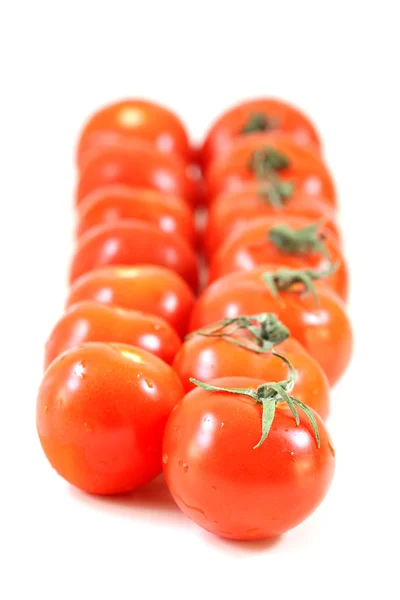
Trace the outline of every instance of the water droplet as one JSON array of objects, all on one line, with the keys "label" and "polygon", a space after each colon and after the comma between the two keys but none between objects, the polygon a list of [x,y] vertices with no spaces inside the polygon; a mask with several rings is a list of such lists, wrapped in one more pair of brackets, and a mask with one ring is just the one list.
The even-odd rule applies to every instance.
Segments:
[{"label": "water droplet", "polygon": [[140,378],[143,374],[144,373],[140,372],[136,374],[136,378]]},{"label": "water droplet", "polygon": [[211,420],[212,419],[208,416],[204,417],[203,421],[206,422],[210,422]]},{"label": "water droplet", "polygon": [[47,413],[49,409],[47,405],[45,405],[44,408],[44,412]]},{"label": "water droplet", "polygon": [[150,380],[146,379],[144,379],[145,382],[148,387],[148,388],[152,389],[154,386],[154,385]]},{"label": "water droplet", "polygon": [[290,452],[291,456],[294,456],[294,452],[292,451]]},{"label": "water droplet", "polygon": [[165,465],[166,464],[168,463],[168,454],[166,453],[164,453],[162,457],[162,461]]},{"label": "water droplet", "polygon": [[178,464],[182,468],[184,472],[187,472],[189,467],[187,466],[189,465],[182,460],[180,460]]},{"label": "water droplet", "polygon": [[79,361],[74,367],[73,370],[73,374],[82,379],[84,379],[83,378],[85,374],[85,369],[83,361]]},{"label": "water droplet", "polygon": [[226,425],[225,424],[224,422],[221,422],[220,428],[222,428]]},{"label": "water droplet", "polygon": [[92,427],[87,423],[85,421],[84,426],[87,432],[91,433],[92,431],[93,433],[93,427]]}]

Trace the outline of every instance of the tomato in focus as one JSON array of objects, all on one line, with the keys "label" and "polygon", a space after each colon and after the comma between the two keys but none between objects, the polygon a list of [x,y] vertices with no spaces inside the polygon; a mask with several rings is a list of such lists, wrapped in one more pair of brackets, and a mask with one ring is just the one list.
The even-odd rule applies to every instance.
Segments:
[{"label": "tomato in focus", "polygon": [[[291,411],[284,405],[277,404],[273,423],[267,438],[259,447],[255,448],[261,433],[261,406],[248,396],[223,392],[212,392],[197,388],[188,393],[172,412],[166,426],[163,444],[163,467],[165,479],[173,497],[181,510],[198,525],[221,537],[240,540],[262,539],[277,536],[296,526],[311,514],[325,497],[333,477],[335,460],[331,441],[321,418],[314,412],[320,437],[319,448],[307,417],[302,410],[298,410],[300,422],[297,427]],[[211,381],[215,385],[231,388],[257,388],[264,380],[243,377],[227,377]]]},{"label": "tomato in focus", "polygon": [[183,395],[182,385],[172,368],[157,357],[137,347],[120,344],[88,343],[67,351],[53,361],[45,373],[39,391],[37,403],[37,427],[41,445],[48,460],[57,473],[73,485],[89,493],[105,495],[126,493],[148,482],[162,471],[161,455],[162,439],[166,422],[170,412]]}]

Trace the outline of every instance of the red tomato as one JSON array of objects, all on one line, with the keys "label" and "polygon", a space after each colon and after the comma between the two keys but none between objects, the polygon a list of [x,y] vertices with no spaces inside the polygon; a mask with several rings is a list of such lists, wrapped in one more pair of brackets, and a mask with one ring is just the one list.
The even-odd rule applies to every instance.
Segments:
[{"label": "red tomato", "polygon": [[182,385],[172,368],[157,357],[142,349],[122,344],[87,343],[67,351],[53,361],[45,374],[39,390],[37,405],[37,428],[43,449],[52,467],[68,482],[91,494],[119,494],[130,491],[149,481],[161,472],[161,452],[163,432],[170,412],[183,395]]},{"label": "red tomato", "polygon": [[[346,301],[348,294],[348,270],[342,254],[326,228],[304,217],[292,215],[283,217],[271,216],[261,217],[252,221],[241,229],[233,232],[214,255],[210,266],[209,281],[213,281],[229,273],[243,270],[248,271],[262,264],[284,264],[288,267],[298,269],[309,268],[324,271],[331,263],[337,266],[336,270],[324,280],[326,284],[330,285],[340,297]],[[284,225],[280,235],[277,229]],[[277,234],[277,239],[272,238],[273,234]],[[323,253],[326,248],[327,256]],[[295,232],[299,232],[296,238]]]},{"label": "red tomato", "polygon": [[[230,376],[246,376],[267,381],[277,381],[288,379],[290,373],[286,363],[270,351],[261,353],[259,344],[255,343],[255,336],[250,334],[246,327],[239,328],[238,322],[223,327],[214,324],[188,338],[183,344],[177,354],[172,366],[180,378],[186,392],[197,386],[188,379],[194,378],[203,382],[208,382],[216,378]],[[283,341],[275,345],[277,353],[284,355],[293,365],[296,375],[296,398],[310,406],[325,420],[328,416],[330,399],[329,383],[323,370],[299,342],[292,338],[286,339],[282,336]],[[255,320],[248,319],[248,324],[256,327],[259,342],[273,340],[275,335],[269,336]],[[212,332],[217,333],[217,337],[213,337]]]},{"label": "red tomato", "polygon": [[117,306],[130,310],[138,310],[158,316],[164,319],[182,336],[186,333],[188,320],[195,301],[193,292],[185,281],[178,275],[172,271],[163,267],[146,265],[133,267],[109,267],[92,271],[76,280],[71,287],[67,307],[83,300],[93,300],[103,304]]},{"label": "red tomato", "polygon": [[164,154],[158,151],[150,144],[139,140],[97,146],[87,154],[80,170],[80,175],[76,193],[76,200],[78,204],[93,190],[109,185],[122,184],[135,188],[149,188],[181,197],[190,204],[194,203],[196,191],[194,183],[189,176],[185,165],[177,156]]},{"label": "red tomato", "polygon": [[127,220],[111,224],[99,225],[86,232],[80,239],[71,265],[70,280],[72,282],[84,273],[99,267],[111,265],[128,265],[151,264],[165,266],[177,272],[190,284],[193,289],[197,289],[198,281],[198,270],[197,259],[193,249],[184,240],[177,236],[172,236],[161,230],[155,225],[137,220]]},{"label": "red tomato", "polygon": [[180,119],[170,110],[158,104],[140,99],[126,99],[111,104],[99,110],[90,117],[85,124],[80,136],[77,151],[77,162],[81,165],[82,159],[87,151],[106,141],[117,141],[121,138],[135,139],[139,138],[152,143],[162,153],[180,155],[182,159],[187,160],[191,157],[191,150],[186,130]]},{"label": "red tomato", "polygon": [[114,223],[121,220],[132,219],[137,219],[155,224],[166,233],[175,234],[183,238],[193,246],[195,239],[195,230],[193,214],[185,202],[178,197],[162,193],[155,190],[131,188],[123,185],[115,185],[93,190],[78,206],[78,225],[77,234],[80,235],[96,225]]},{"label": "red tomato", "polygon": [[[298,409],[299,421],[298,427],[290,410],[281,403],[277,403],[272,426],[265,441],[255,449],[260,439],[262,425],[261,420],[262,406],[248,395],[225,392],[211,392],[198,388],[188,393],[171,413],[165,430],[163,446],[163,466],[166,482],[177,504],[186,515],[200,526],[221,537],[241,540],[266,538],[280,535],[300,523],[314,511],[327,493],[333,476],[335,460],[332,444],[323,422],[318,415],[314,414],[320,438],[319,448],[309,418],[302,409]],[[251,388],[255,390],[263,384],[263,380],[240,377],[225,377],[211,382],[215,385],[227,388]]]},{"label": "red tomato", "polygon": [[282,265],[266,265],[247,272],[232,273],[216,281],[205,290],[196,302],[192,315],[189,330],[193,331],[223,319],[264,312],[274,313],[290,332],[317,361],[326,373],[331,386],[338,381],[346,369],[350,360],[352,351],[352,330],[343,302],[325,283],[316,282],[318,305],[312,293],[305,293],[302,282],[291,285],[279,278],[283,286],[287,284],[287,289],[281,289],[276,297],[263,278],[264,274],[279,271]]},{"label": "red tomato", "polygon": [[59,355],[66,350],[86,342],[110,342],[130,344],[148,351],[157,356],[169,364],[171,364],[181,344],[181,340],[175,330],[163,319],[157,316],[138,311],[130,311],[121,308],[108,306],[92,301],[82,301],[70,307],[54,327],[46,344],[45,361],[46,367]]},{"label": "red tomato", "polygon": [[260,98],[242,102],[223,113],[215,122],[207,135],[201,152],[202,164],[206,167],[219,156],[224,154],[238,138],[249,137],[259,132],[277,131],[282,132],[291,137],[296,144],[310,148],[314,152],[319,153],[321,144],[317,131],[309,118],[296,108],[283,101],[270,98]]},{"label": "red tomato", "polygon": [[299,146],[278,134],[261,134],[238,139],[229,150],[211,164],[206,174],[206,181],[209,198],[209,202],[219,194],[226,191],[232,191],[240,189],[249,181],[266,179],[267,171],[260,168],[264,161],[259,161],[259,169],[255,168],[254,152],[275,154],[274,160],[267,161],[271,164],[277,164],[275,153],[279,153],[280,164],[270,169],[268,173],[286,184],[290,181],[297,193],[318,198],[322,197],[333,206],[337,204],[335,187],[330,172],[321,160],[305,148]]},{"label": "red tomato", "polygon": [[262,192],[263,187],[257,182],[248,182],[240,190],[224,193],[217,197],[210,207],[204,234],[203,242],[207,257],[211,257],[231,232],[247,224],[250,220],[263,216],[278,216],[297,215],[306,217],[316,221],[325,218],[325,226],[340,243],[340,233],[335,218],[335,212],[332,206],[328,204],[322,199],[315,198],[296,192],[279,207],[271,204]]}]

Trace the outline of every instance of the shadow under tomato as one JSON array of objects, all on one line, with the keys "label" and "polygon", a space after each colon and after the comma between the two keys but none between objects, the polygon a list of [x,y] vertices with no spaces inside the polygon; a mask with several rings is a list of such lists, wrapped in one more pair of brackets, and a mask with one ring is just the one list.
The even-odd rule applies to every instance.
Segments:
[{"label": "shadow under tomato", "polygon": [[153,520],[156,519],[168,523],[168,524],[182,522],[187,520],[174,501],[161,474],[152,481],[138,489],[130,493],[116,496],[95,496],[87,494],[71,486],[69,488],[69,492],[77,501],[87,503],[103,512],[115,512],[125,518],[129,518],[133,517],[139,513],[141,518],[147,516]]},{"label": "shadow under tomato", "polygon": [[234,540],[226,538],[222,538],[208,532],[205,532],[205,539],[207,543],[209,543],[215,547],[219,547],[220,549],[233,555],[239,555],[264,552],[269,550],[278,545],[283,538],[282,536],[277,536],[270,538],[258,540]]}]

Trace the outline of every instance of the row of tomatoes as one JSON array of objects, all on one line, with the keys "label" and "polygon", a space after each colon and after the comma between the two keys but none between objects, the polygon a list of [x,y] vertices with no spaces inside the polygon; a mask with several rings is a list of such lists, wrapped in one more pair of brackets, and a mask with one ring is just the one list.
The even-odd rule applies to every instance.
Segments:
[{"label": "row of tomatoes", "polygon": [[[54,328],[46,346],[46,371],[38,395],[37,424],[41,444],[51,464],[67,481],[92,494],[116,494],[132,491],[162,471],[175,501],[188,516],[209,531],[228,538],[255,539],[281,534],[305,519],[324,498],[334,471],[334,452],[324,422],[329,413],[330,389],[345,371],[351,356],[352,334],[345,307],[349,281],[336,219],[336,197],[333,181],[323,161],[317,131],[303,114],[285,103],[266,99],[244,103],[223,114],[211,129],[200,149],[193,150],[180,119],[159,105],[138,100],[116,103],[96,113],[87,123],[80,136],[77,155],[78,181],[76,192],[77,246],[71,265],[67,311]],[[196,299],[200,286],[199,251],[209,263],[207,286]],[[207,206],[206,227],[196,227],[195,207]]]}]

